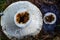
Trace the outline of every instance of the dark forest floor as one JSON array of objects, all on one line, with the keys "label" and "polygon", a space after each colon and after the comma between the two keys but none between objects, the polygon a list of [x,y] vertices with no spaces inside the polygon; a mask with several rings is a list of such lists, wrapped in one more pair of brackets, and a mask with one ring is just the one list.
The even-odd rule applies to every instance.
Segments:
[{"label": "dark forest floor", "polygon": [[[41,32],[37,35],[35,36],[37,37],[31,37],[27,36],[29,37],[22,39],[23,40],[60,40],[60,31],[55,31],[54,35],[49,35],[51,34],[45,33],[42,29]],[[18,1],[20,0],[0,0],[0,12],[3,12],[7,6],[14,2]],[[8,39],[4,33],[2,31],[2,27],[0,25],[0,40],[11,40],[9,39]],[[59,4],[57,5],[59,9],[60,11],[60,4],[58,2],[60,1],[56,1],[56,4]],[[36,3],[33,2],[35,1],[32,0],[28,0],[33,3],[36,4]],[[41,0],[41,2],[40,5],[42,2]],[[37,5],[37,6],[38,6],[39,5]],[[59,25],[59,27],[60,27],[60,26]]]}]

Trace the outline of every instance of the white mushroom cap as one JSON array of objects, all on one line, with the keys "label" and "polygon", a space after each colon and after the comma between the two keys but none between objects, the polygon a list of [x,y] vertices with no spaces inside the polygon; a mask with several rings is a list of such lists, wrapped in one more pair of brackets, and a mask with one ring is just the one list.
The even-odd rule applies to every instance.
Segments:
[{"label": "white mushroom cap", "polygon": [[[44,17],[44,22],[47,24],[54,24],[56,21],[56,15],[53,13],[49,12],[45,14]],[[49,15],[53,15],[54,19],[53,21],[49,22],[48,23],[45,19],[46,16],[51,16]]]},{"label": "white mushroom cap", "polygon": [[[42,28],[42,25],[43,23],[41,11],[34,5],[31,3],[27,1],[20,1],[13,3],[7,7],[3,13],[5,14],[1,17],[1,25],[4,33],[10,38],[15,37],[20,39],[21,38],[27,35],[32,35],[33,36],[38,34]],[[23,11],[24,8],[25,11],[25,8],[28,13],[29,13],[30,17],[29,15],[30,19],[29,20],[26,24],[18,24],[20,25],[16,24],[15,19],[15,15],[19,12]],[[20,28],[22,25],[24,28]],[[27,27],[25,27],[25,26],[26,26]]]}]

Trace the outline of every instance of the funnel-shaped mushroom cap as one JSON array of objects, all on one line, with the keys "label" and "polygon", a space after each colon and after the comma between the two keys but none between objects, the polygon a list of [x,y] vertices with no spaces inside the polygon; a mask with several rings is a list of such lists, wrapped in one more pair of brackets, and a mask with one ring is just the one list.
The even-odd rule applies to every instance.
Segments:
[{"label": "funnel-shaped mushroom cap", "polygon": [[[2,26],[3,31],[9,38],[16,37],[16,38],[22,38],[23,36],[26,36],[26,35],[32,35],[32,36],[37,35],[39,33],[42,27],[43,21],[42,21],[42,15],[39,9],[34,5],[31,3],[27,1],[19,1],[19,2],[12,3],[10,6],[7,7],[3,13],[5,14],[1,17],[1,26]],[[19,15],[18,14],[19,14]],[[17,15],[18,15],[18,16]]]}]

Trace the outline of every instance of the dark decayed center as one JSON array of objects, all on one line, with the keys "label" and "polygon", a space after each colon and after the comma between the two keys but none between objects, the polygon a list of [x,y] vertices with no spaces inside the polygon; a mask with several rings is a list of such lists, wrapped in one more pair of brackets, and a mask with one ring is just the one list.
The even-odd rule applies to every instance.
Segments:
[{"label": "dark decayed center", "polygon": [[46,22],[52,22],[54,20],[54,16],[52,15],[47,16],[45,18]]},{"label": "dark decayed center", "polygon": [[23,13],[18,13],[16,17],[16,22],[19,23],[26,23],[29,19],[29,13],[27,12],[21,12]]}]

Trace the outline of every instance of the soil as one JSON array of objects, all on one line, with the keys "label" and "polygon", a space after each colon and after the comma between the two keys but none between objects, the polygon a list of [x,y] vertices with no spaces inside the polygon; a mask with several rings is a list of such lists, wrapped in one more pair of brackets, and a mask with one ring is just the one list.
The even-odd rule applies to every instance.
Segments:
[{"label": "soil", "polygon": [[[23,39],[20,40],[60,40],[60,31],[57,31],[57,29],[54,31],[54,34],[51,35],[51,34],[47,33],[47,32],[45,32],[43,29],[40,31],[40,33],[37,35],[33,37],[33,36],[28,36],[23,38]],[[4,11],[7,8],[7,6],[9,6],[11,3],[17,2],[17,1],[25,1],[25,0],[0,0],[0,12]],[[51,3],[51,4],[56,4],[58,6],[58,8],[60,10],[60,6],[59,7],[60,3],[59,0],[56,1],[56,0],[53,1],[49,3],[49,1],[46,1],[46,0],[28,0],[29,1],[35,4],[38,7],[41,5],[41,3],[45,2],[45,3],[50,4]],[[14,40],[14,39],[10,39],[3,33],[1,25],[0,25],[0,40]],[[1,20],[1,17],[0,20]],[[27,0],[26,1],[27,1]],[[0,22],[1,23],[1,22]],[[59,26],[60,27],[60,26]],[[18,40],[18,39],[17,40]]]}]

